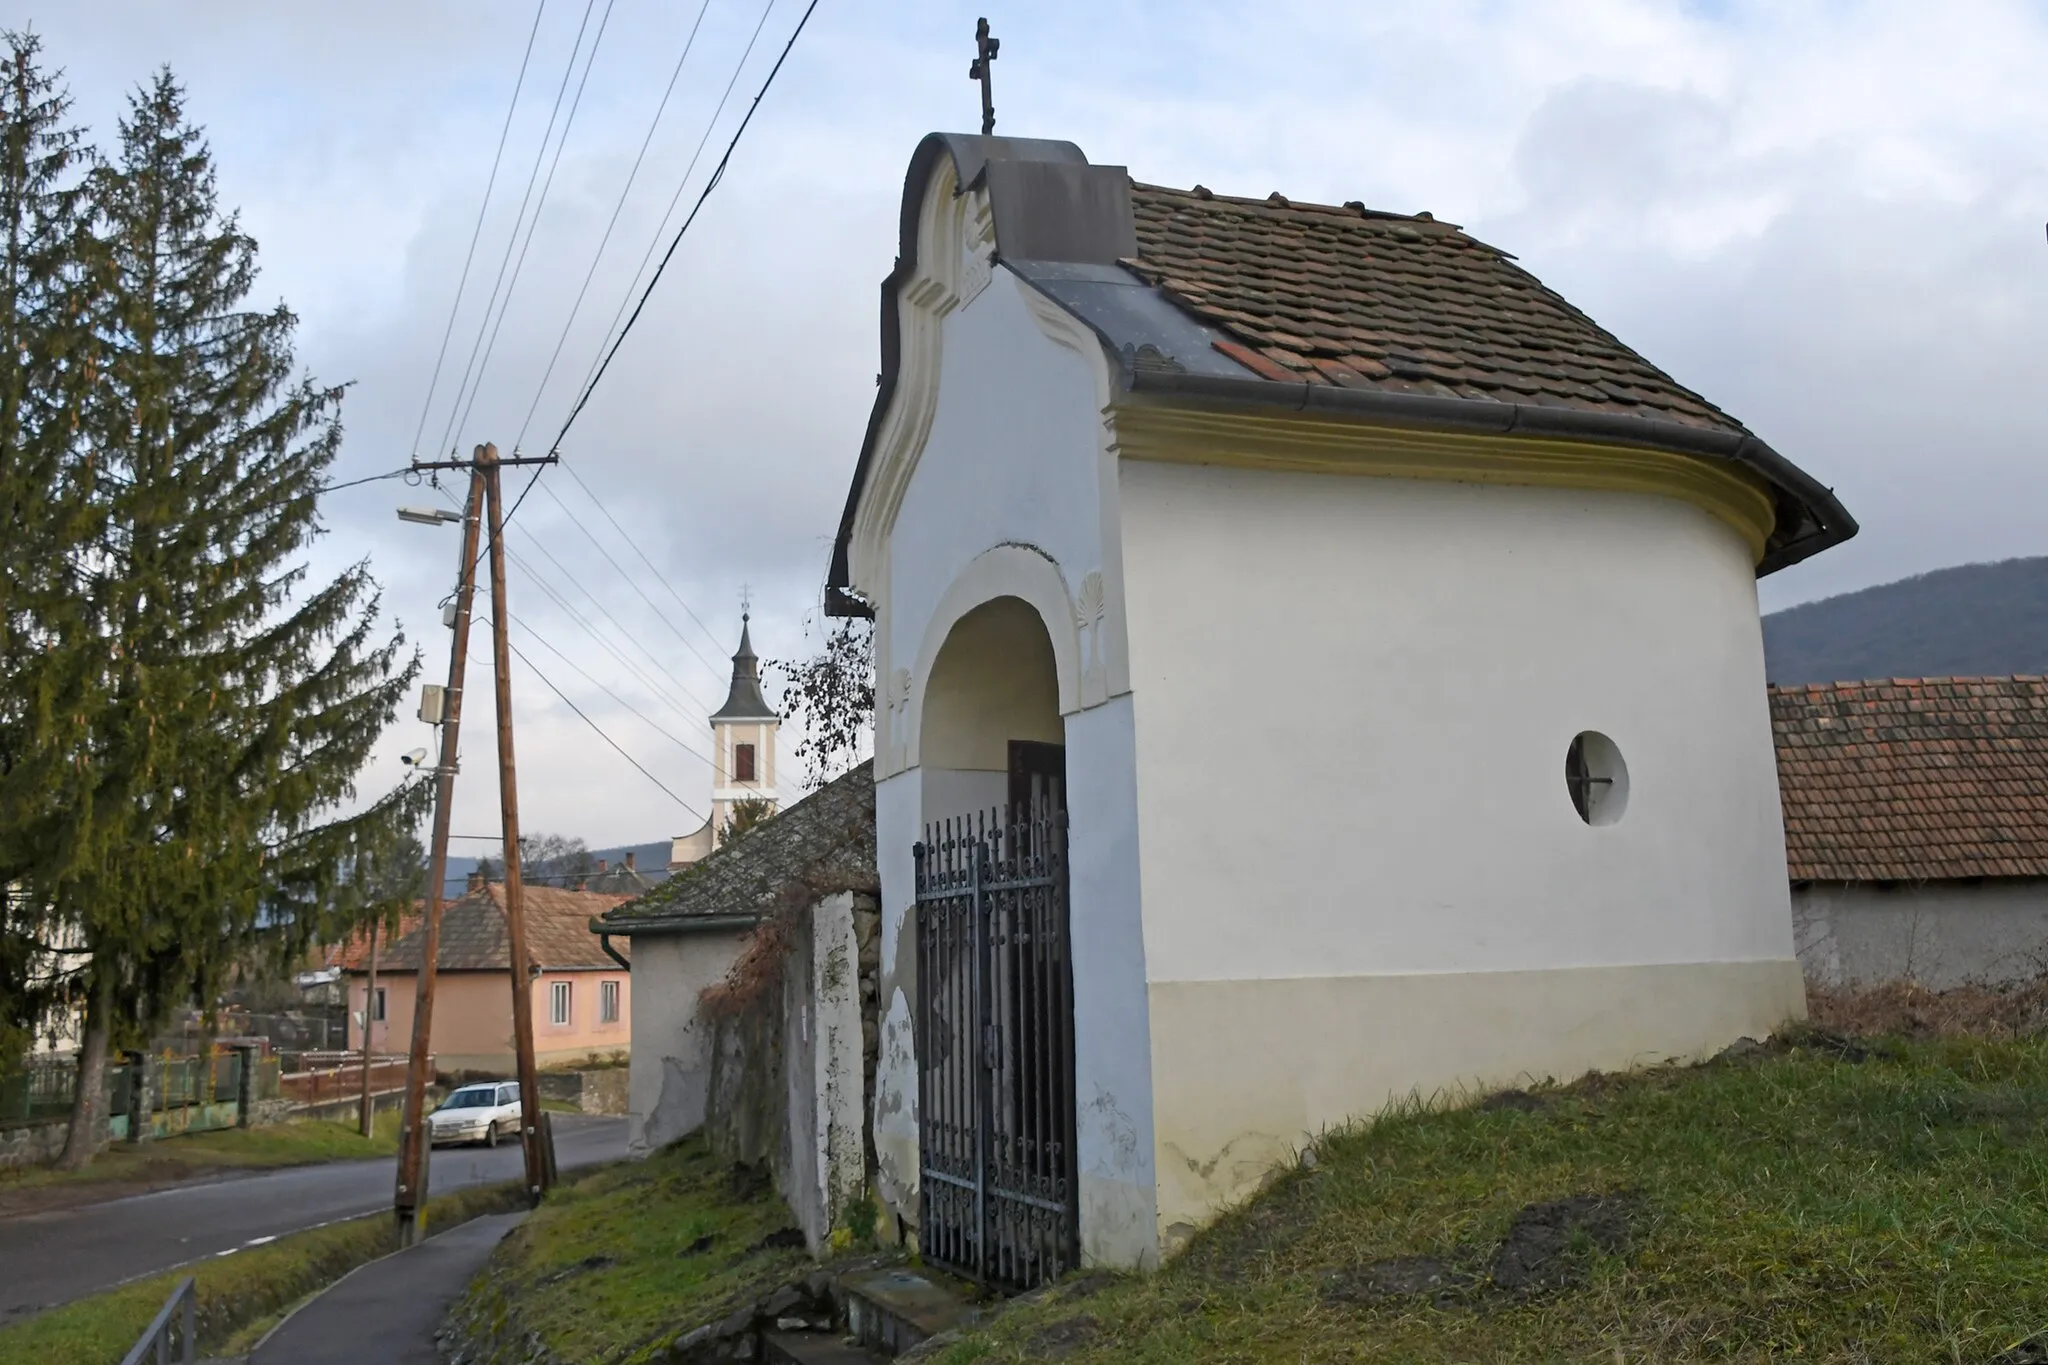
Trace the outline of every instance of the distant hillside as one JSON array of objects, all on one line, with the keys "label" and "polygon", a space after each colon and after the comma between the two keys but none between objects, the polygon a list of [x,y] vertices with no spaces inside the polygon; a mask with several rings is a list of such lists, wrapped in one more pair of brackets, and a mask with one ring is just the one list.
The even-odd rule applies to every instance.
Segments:
[{"label": "distant hillside", "polygon": [[[621,864],[628,850],[635,854],[636,869],[656,882],[666,880],[666,868],[671,849],[671,841],[663,840],[659,842],[591,849],[591,856],[614,865]],[[469,873],[478,865],[479,857],[472,855],[451,854],[448,859],[446,889],[444,894],[459,894],[466,885]]]},{"label": "distant hillside", "polygon": [[1802,605],[1766,616],[1763,625],[1768,677],[1773,683],[1792,684],[1890,677],[1984,676],[2048,673],[2048,556],[1949,568]]}]

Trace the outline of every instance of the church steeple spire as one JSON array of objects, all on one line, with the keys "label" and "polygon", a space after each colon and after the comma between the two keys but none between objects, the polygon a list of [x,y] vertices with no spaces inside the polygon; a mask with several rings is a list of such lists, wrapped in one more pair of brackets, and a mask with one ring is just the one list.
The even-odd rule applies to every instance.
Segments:
[{"label": "church steeple spire", "polygon": [[714,722],[744,720],[779,721],[779,716],[770,708],[761,691],[757,659],[750,642],[750,613],[743,612],[743,628],[738,650],[733,657],[733,669],[728,696],[722,707],[709,718]]}]

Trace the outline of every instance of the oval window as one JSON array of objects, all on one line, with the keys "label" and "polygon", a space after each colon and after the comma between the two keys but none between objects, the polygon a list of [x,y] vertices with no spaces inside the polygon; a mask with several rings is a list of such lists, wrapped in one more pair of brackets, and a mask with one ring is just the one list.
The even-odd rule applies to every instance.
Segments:
[{"label": "oval window", "polygon": [[1621,818],[1626,808],[1629,788],[1627,767],[1614,741],[1599,732],[1587,731],[1579,734],[1570,742],[1565,761],[1565,777],[1568,794],[1577,813],[1588,824],[1594,826],[1612,825]]}]

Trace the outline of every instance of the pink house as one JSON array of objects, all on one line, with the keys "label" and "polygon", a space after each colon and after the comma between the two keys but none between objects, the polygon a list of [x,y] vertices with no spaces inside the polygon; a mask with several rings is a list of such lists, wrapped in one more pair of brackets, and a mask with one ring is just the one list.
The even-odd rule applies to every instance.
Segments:
[{"label": "pink house", "polygon": [[[629,1052],[631,1036],[631,981],[628,967],[608,954],[587,927],[590,919],[628,900],[628,896],[529,886],[523,892],[533,970],[530,981],[537,1061],[543,1066]],[[468,892],[443,907],[431,1042],[438,1070],[446,1073],[481,1072],[510,1075],[514,1068],[509,940],[501,884],[472,883]],[[416,916],[378,954],[377,998],[365,1010],[369,955],[367,941],[351,942],[340,958],[349,983],[349,1048],[363,1046],[362,1020],[369,1019],[369,1047],[376,1052],[405,1052],[410,1046],[424,926]]]}]

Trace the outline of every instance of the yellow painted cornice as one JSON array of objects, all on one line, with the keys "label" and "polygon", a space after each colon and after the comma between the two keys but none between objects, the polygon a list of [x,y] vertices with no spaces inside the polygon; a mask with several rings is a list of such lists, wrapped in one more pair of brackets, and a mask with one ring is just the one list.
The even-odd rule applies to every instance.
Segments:
[{"label": "yellow painted cornice", "polygon": [[1674,498],[1700,508],[1730,526],[1748,543],[1753,562],[1761,559],[1776,518],[1773,501],[1764,483],[1738,466],[1644,448],[1538,437],[1381,426],[1300,414],[1183,407],[1144,403],[1115,406],[1109,414],[1119,455],[1128,459],[1311,473],[1630,492]]}]

